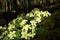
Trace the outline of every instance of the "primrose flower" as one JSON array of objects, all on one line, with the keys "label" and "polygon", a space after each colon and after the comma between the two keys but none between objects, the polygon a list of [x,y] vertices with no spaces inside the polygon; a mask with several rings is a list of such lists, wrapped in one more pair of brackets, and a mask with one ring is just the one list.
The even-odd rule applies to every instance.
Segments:
[{"label": "primrose flower", "polygon": [[34,15],[40,17],[41,13],[41,12],[37,10],[37,11],[34,12]]},{"label": "primrose flower", "polygon": [[8,36],[10,39],[14,39],[15,36],[16,38],[16,36],[15,32],[17,31],[12,31],[14,32],[10,32],[8,35]]},{"label": "primrose flower", "polygon": [[34,19],[39,23],[40,21],[41,23],[41,17],[35,17]]},{"label": "primrose flower", "polygon": [[27,13],[26,16],[29,16],[31,14]]},{"label": "primrose flower", "polygon": [[15,19],[11,22],[13,22],[14,25],[16,20],[17,19]]},{"label": "primrose flower", "polygon": [[[22,34],[21,38],[29,39],[31,36],[33,38],[35,35],[35,27],[27,24],[28,25],[25,25],[22,29],[21,35]],[[28,34],[28,29],[29,30],[32,30],[30,31],[29,32]]]},{"label": "primrose flower", "polygon": [[37,23],[35,20],[31,20],[30,22],[32,26],[36,26],[36,22]]},{"label": "primrose flower", "polygon": [[2,26],[0,26],[0,29],[2,29]]},{"label": "primrose flower", "polygon": [[28,17],[34,17],[34,14],[31,12],[26,15]]},{"label": "primrose flower", "polygon": [[31,35],[32,39],[36,34],[34,33],[34,31]]},{"label": "primrose flower", "polygon": [[25,28],[26,32],[28,29],[31,29],[31,25],[27,25],[29,24],[25,25],[22,29],[23,31]]},{"label": "primrose flower", "polygon": [[34,17],[34,15],[31,11],[30,16],[30,17]]},{"label": "primrose flower", "polygon": [[15,25],[9,23],[9,25],[8,29],[11,30],[15,28]]},{"label": "primrose flower", "polygon": [[47,13],[50,17],[52,15],[47,11]]},{"label": "primrose flower", "polygon": [[[25,31],[27,30],[21,32],[22,36],[20,37],[23,38],[27,39],[31,37],[33,38],[35,35],[35,30],[34,29],[28,33],[27,31],[29,30]],[[32,31],[33,31],[33,32],[32,33]]]},{"label": "primrose flower", "polygon": [[37,27],[33,26],[31,28],[31,33],[30,31],[27,35],[29,36],[27,37],[32,37],[32,38],[36,35],[35,32],[35,28]]},{"label": "primrose flower", "polygon": [[44,11],[43,13],[41,10],[41,12],[43,16],[43,17],[47,17],[51,15],[48,11]]},{"label": "primrose flower", "polygon": [[19,17],[16,19],[21,20],[22,20],[22,17],[17,16]]},{"label": "primrose flower", "polygon": [[22,20],[22,22],[20,24],[21,28],[22,27],[26,24],[27,20]]},{"label": "primrose flower", "polygon": [[29,33],[28,36],[33,38],[36,34],[33,32],[31,33]]},{"label": "primrose flower", "polygon": [[21,34],[22,34],[21,38],[23,38],[27,39],[28,37],[27,32],[22,31]]},{"label": "primrose flower", "polygon": [[33,38],[36,34],[35,33],[35,28],[37,28],[33,26],[31,29],[31,32],[28,33],[28,36]]}]

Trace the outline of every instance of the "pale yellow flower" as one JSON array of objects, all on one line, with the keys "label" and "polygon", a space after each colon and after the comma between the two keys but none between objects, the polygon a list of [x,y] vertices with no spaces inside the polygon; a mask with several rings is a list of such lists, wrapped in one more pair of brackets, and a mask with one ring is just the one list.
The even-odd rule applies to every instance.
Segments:
[{"label": "pale yellow flower", "polygon": [[27,32],[23,32],[22,30],[21,34],[22,34],[21,38],[23,38],[27,39],[28,37]]},{"label": "pale yellow flower", "polygon": [[34,15],[40,17],[41,13],[41,12],[37,10],[37,11],[34,12]]},{"label": "pale yellow flower", "polygon": [[31,32],[27,34],[29,36],[27,37],[32,37],[32,38],[36,35],[35,32],[35,27],[34,30],[33,28]]},{"label": "pale yellow flower", "polygon": [[28,36],[33,38],[36,34],[33,32],[34,33],[29,33]]},{"label": "pale yellow flower", "polygon": [[16,20],[17,19],[15,19],[11,22],[13,22],[14,25]]},{"label": "pale yellow flower", "polygon": [[22,30],[26,30],[27,31],[29,29],[31,29],[31,25],[27,25],[29,24],[25,25],[22,29]]},{"label": "pale yellow flower", "polygon": [[47,14],[50,16],[51,16],[51,12],[50,14],[47,10]]},{"label": "pale yellow flower", "polygon": [[35,20],[31,20],[30,22],[32,26],[36,26],[36,22],[37,23]]},{"label": "pale yellow flower", "polygon": [[2,26],[0,26],[0,29],[2,29]]},{"label": "pale yellow flower", "polygon": [[8,34],[8,36],[10,39],[14,39],[14,37],[16,37],[15,31],[11,32]]},{"label": "pale yellow flower", "polygon": [[31,35],[32,39],[36,34],[34,33],[32,33]]},{"label": "pale yellow flower", "polygon": [[11,30],[15,28],[15,25],[9,23],[9,25],[8,29]]},{"label": "pale yellow flower", "polygon": [[[27,25],[29,24],[25,25],[22,29],[21,35],[22,34],[21,38],[29,39],[31,36],[33,38],[35,35],[35,27],[33,25],[31,28],[31,25]],[[31,31],[28,33],[29,28]]]},{"label": "pale yellow flower", "polygon": [[41,22],[41,15],[40,17],[36,17],[34,18],[38,23]]},{"label": "pale yellow flower", "polygon": [[[22,34],[21,38],[24,38],[27,39],[31,37],[33,38],[36,35],[34,29],[33,29],[31,32],[27,33],[27,31],[23,31],[21,33]],[[33,32],[32,31],[33,31]],[[32,32],[32,33],[31,32]]]},{"label": "pale yellow flower", "polygon": [[44,11],[43,13],[41,10],[41,12],[43,16],[43,17],[47,17],[51,15],[48,11]]},{"label": "pale yellow flower", "polygon": [[18,16],[17,18],[18,20],[22,20],[23,18]]},{"label": "pale yellow flower", "polygon": [[34,17],[34,14],[31,12],[29,16],[32,17]]},{"label": "pale yellow flower", "polygon": [[22,27],[26,24],[27,20],[22,20],[21,24],[20,22],[20,27]]},{"label": "pale yellow flower", "polygon": [[26,16],[29,16],[31,14],[27,13]]},{"label": "pale yellow flower", "polygon": [[34,15],[31,11],[29,14],[28,12],[26,16],[30,17],[34,17]]}]

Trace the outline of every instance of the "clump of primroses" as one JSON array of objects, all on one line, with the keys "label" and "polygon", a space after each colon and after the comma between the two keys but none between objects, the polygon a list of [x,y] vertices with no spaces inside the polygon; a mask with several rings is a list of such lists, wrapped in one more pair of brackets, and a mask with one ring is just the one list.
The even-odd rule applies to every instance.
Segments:
[{"label": "clump of primroses", "polygon": [[[13,20],[9,23],[7,28],[4,30],[8,33],[4,34],[8,37],[7,38],[11,40],[16,38],[19,39],[17,38],[21,39],[25,39],[30,40],[30,38],[34,38],[35,35],[36,37],[37,30],[36,32],[37,28],[37,25],[42,23],[42,20],[46,18],[47,17],[51,16],[51,14],[47,11],[42,11],[37,8],[34,9],[30,12],[25,15],[27,16],[24,16],[24,18],[20,16]],[[0,28],[1,31],[3,29],[1,25]],[[3,31],[3,33],[4,33],[4,32]]]}]

